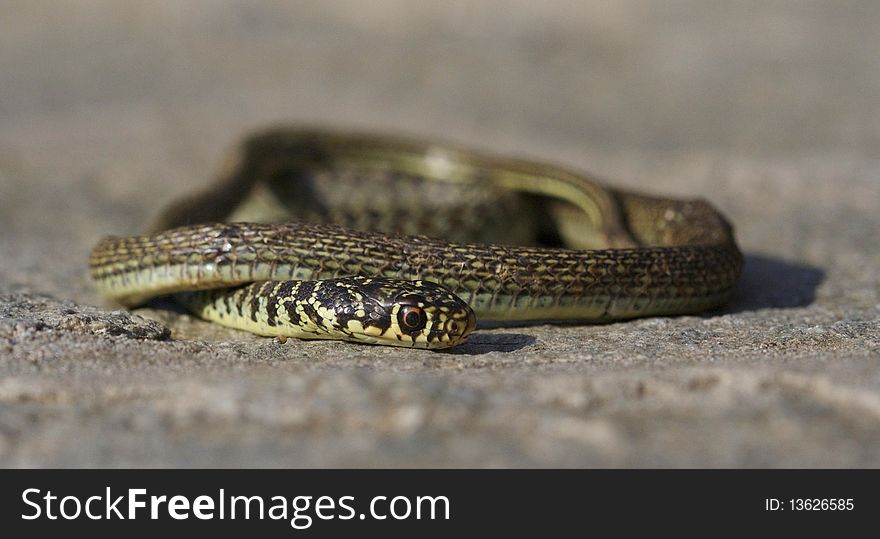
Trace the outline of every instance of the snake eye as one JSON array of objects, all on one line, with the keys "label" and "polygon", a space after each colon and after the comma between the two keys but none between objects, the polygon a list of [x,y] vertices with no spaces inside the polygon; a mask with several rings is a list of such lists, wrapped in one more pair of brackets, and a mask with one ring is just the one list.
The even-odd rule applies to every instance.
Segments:
[{"label": "snake eye", "polygon": [[404,329],[414,332],[423,329],[427,322],[427,317],[425,313],[421,308],[414,306],[403,306],[400,310],[398,316],[399,325]]}]

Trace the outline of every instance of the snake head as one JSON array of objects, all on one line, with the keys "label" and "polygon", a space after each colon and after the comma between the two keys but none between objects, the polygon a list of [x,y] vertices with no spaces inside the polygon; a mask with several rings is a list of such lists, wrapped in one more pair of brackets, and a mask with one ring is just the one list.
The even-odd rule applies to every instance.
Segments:
[{"label": "snake head", "polygon": [[476,314],[466,302],[439,284],[427,281],[408,281],[395,279],[354,277],[333,280],[324,285],[325,291],[334,293],[334,298],[325,298],[335,312],[336,322],[349,339],[355,341],[398,346],[435,349],[446,348],[463,343],[476,324]]}]

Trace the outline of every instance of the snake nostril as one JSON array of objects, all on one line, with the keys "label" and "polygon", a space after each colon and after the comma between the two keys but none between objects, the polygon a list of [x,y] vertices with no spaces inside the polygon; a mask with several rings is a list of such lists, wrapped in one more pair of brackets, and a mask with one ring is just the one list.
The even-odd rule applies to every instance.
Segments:
[{"label": "snake nostril", "polygon": [[469,316],[467,320],[451,319],[446,322],[446,332],[452,337],[461,337],[467,334],[474,329],[475,323],[475,317]]},{"label": "snake nostril", "polygon": [[450,336],[456,337],[462,335],[464,328],[461,322],[454,320],[449,320],[447,330]]}]

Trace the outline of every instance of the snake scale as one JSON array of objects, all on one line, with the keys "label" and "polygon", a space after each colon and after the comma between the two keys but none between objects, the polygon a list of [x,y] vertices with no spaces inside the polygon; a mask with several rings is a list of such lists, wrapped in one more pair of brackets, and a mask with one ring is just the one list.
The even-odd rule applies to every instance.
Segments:
[{"label": "snake scale", "polygon": [[[369,134],[275,127],[246,138],[227,163],[219,179],[206,190],[167,207],[147,235],[102,239],[91,252],[90,272],[100,292],[121,304],[136,305],[156,296],[173,293],[196,314],[219,323],[265,335],[323,338],[440,349],[462,343],[478,318],[492,320],[576,320],[599,322],[643,316],[693,313],[721,306],[731,295],[742,268],[742,258],[727,220],[706,201],[661,198],[605,187],[583,174],[553,165],[488,155],[449,144]],[[422,235],[394,233],[425,217],[426,210],[406,211],[407,200],[391,211],[355,208],[346,212],[351,222],[367,214],[374,223],[358,226],[390,231],[368,231],[337,224],[288,219],[317,205],[305,196],[310,189],[307,178],[320,176],[332,182],[346,177],[362,189],[378,191],[381,198],[404,198],[405,186],[416,182],[415,197],[432,187],[440,194],[421,197],[439,199],[447,190],[481,188],[500,200],[511,193],[544,202],[550,209],[538,219],[544,224],[551,214],[565,231],[566,246],[546,247],[444,240]],[[504,229],[514,229],[520,215],[489,216]],[[465,216],[456,209],[445,217],[453,231]],[[489,214],[503,204],[491,197],[481,212]],[[344,200],[354,198],[355,189],[339,192]]]}]

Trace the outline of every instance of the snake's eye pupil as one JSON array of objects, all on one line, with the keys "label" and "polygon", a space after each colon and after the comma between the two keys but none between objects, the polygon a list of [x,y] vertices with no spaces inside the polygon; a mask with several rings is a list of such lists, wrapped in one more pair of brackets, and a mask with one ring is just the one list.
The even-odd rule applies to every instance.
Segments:
[{"label": "snake's eye pupil", "polygon": [[406,306],[401,309],[400,318],[401,325],[405,328],[412,331],[422,329],[426,323],[426,316],[422,309],[412,306]]}]

